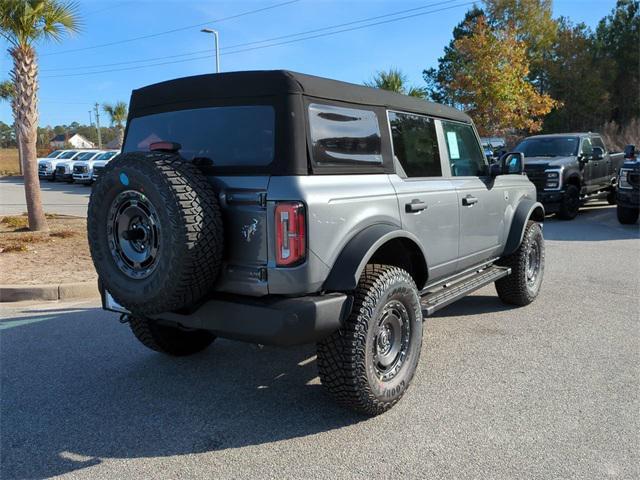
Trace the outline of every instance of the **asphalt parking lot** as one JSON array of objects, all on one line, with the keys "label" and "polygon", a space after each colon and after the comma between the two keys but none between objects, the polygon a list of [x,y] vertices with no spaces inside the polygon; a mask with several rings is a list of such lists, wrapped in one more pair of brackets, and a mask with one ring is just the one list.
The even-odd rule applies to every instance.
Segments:
[{"label": "asphalt parking lot", "polygon": [[500,304],[493,288],[486,288],[427,319],[420,368],[406,396],[393,410],[377,418],[366,418],[337,407],[319,385],[313,347],[279,349],[219,340],[202,354],[175,360],[145,349],[115,316],[98,310],[96,302],[0,306],[1,431],[2,479],[54,477],[75,478],[481,478],[504,479],[523,478],[640,479],[640,227],[618,225],[613,208],[601,203],[591,205],[574,222],[547,221],[547,265],[541,295],[534,304],[517,310]]},{"label": "asphalt parking lot", "polygon": [[[87,208],[91,187],[79,184],[70,184],[63,182],[54,182],[40,181],[43,206],[45,212],[86,217]],[[23,181],[22,177],[1,177],[0,182],[0,215],[18,215],[26,211],[26,205]]]}]

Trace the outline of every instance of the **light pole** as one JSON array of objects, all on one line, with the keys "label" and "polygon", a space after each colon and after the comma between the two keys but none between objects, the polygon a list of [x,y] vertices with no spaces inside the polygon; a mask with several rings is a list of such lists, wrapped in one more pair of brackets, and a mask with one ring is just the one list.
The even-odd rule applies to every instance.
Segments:
[{"label": "light pole", "polygon": [[202,29],[201,28],[201,32],[206,33],[211,33],[214,35],[215,47],[215,54],[216,68],[215,73],[219,73],[220,69],[219,58],[219,36],[218,31],[212,29],[206,28]]}]

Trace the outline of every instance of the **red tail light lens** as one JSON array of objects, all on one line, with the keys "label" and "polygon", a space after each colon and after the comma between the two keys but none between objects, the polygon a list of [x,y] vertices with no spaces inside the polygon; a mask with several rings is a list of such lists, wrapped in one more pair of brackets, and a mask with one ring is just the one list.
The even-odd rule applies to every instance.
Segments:
[{"label": "red tail light lens", "polygon": [[303,204],[298,202],[281,202],[276,204],[275,215],[276,241],[276,262],[277,266],[292,266],[303,262],[306,256],[306,228],[305,209]]}]

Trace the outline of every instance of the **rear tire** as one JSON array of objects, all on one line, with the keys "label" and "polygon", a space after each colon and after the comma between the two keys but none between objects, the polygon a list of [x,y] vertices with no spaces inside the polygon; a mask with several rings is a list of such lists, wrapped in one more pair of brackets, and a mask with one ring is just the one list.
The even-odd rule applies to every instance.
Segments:
[{"label": "rear tire", "polygon": [[617,210],[617,218],[621,224],[633,224],[637,221],[639,217],[640,209],[636,208],[626,207],[618,205]]},{"label": "rear tire", "polygon": [[197,353],[208,347],[217,338],[212,333],[205,330],[186,330],[166,325],[159,324],[152,320],[134,317],[130,319],[130,327],[135,336],[142,344],[151,349],[158,352],[174,356],[185,356]]},{"label": "rear tire", "polygon": [[353,309],[342,328],[317,344],[317,353],[319,373],[322,383],[339,403],[354,410],[370,415],[376,415],[387,411],[397,403],[406,391],[417,368],[422,342],[422,313],[418,291],[412,277],[405,271],[397,267],[385,265],[367,265],[356,288]]},{"label": "rear tire", "polygon": [[580,193],[578,187],[574,185],[569,185],[566,190],[563,196],[557,216],[563,220],[573,220],[578,214],[580,206]]},{"label": "rear tire", "polygon": [[495,285],[499,298],[505,303],[520,306],[525,306],[533,302],[538,294],[543,280],[545,257],[545,246],[541,228],[539,223],[529,220],[521,244],[514,253],[500,260],[497,264],[511,268],[511,274],[496,281]]}]

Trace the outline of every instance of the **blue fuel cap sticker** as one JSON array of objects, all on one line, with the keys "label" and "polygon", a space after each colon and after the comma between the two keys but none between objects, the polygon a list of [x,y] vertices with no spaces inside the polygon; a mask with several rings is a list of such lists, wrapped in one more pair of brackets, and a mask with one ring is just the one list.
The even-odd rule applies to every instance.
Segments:
[{"label": "blue fuel cap sticker", "polygon": [[129,184],[129,179],[126,173],[125,172],[121,172],[119,176],[120,181],[124,186],[128,186]]}]

